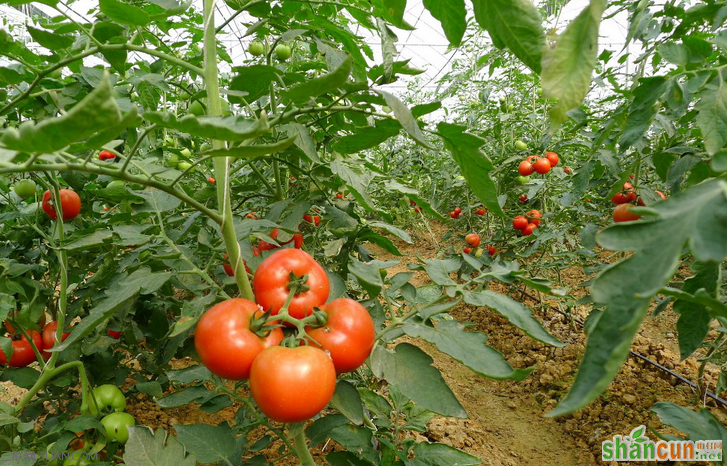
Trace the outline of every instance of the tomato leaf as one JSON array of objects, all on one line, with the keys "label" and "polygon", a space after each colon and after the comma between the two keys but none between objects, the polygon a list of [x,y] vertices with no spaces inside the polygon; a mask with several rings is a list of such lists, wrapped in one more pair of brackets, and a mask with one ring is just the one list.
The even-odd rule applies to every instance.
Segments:
[{"label": "tomato leaf", "polygon": [[374,173],[365,166],[361,161],[344,159],[340,156],[330,162],[330,167],[331,171],[340,177],[349,189],[358,202],[365,208],[371,212],[376,212],[376,206],[367,191],[370,184],[374,177]]},{"label": "tomato leaf", "polygon": [[667,82],[666,78],[658,76],[657,77],[641,78],[639,86],[633,91],[633,100],[630,104],[624,130],[619,141],[619,145],[622,151],[633,145],[638,139],[642,137],[651,124],[656,112],[654,104],[657,100],[664,92],[666,88]]},{"label": "tomato leaf", "polygon": [[366,427],[362,427],[349,424],[335,427],[330,431],[329,437],[345,447],[347,451],[353,452],[359,457],[368,461],[372,464],[380,464],[377,451],[372,448],[373,438],[373,432]]},{"label": "tomato leaf", "polygon": [[108,73],[104,73],[97,87],[64,115],[59,117],[46,119],[36,124],[31,121],[26,121],[16,128],[6,128],[0,141],[8,149],[29,152],[38,152],[51,153],[61,149],[72,143],[86,139],[100,131],[119,124],[122,119],[121,111],[112,95],[112,88]]},{"label": "tomato leaf", "polygon": [[478,198],[489,210],[498,215],[504,215],[497,199],[497,188],[489,173],[494,170],[494,165],[487,155],[480,148],[486,141],[474,135],[465,133],[467,127],[443,123],[439,123],[437,129],[444,142],[446,150],[448,149],[459,166],[462,173],[473,192]]},{"label": "tomato leaf", "polygon": [[401,194],[406,196],[410,199],[415,201],[424,211],[438,219],[445,219],[442,215],[434,209],[428,199],[422,197],[418,190],[414,188],[405,185],[395,180],[389,180],[384,183],[384,187],[388,192]]},{"label": "tomato leaf", "polygon": [[181,442],[172,436],[168,436],[164,428],[158,428],[155,434],[149,427],[139,426],[129,426],[129,438],[125,446],[123,457],[125,464],[140,466],[196,466],[196,460],[193,454],[187,455]]},{"label": "tomato leaf", "polygon": [[333,396],[330,402],[331,405],[352,422],[358,425],[363,424],[363,406],[361,398],[354,385],[340,378],[336,384],[336,388]]},{"label": "tomato leaf", "polygon": [[174,425],[177,432],[177,437],[188,452],[194,455],[197,462],[206,463],[215,463],[219,461],[232,461],[237,450],[238,446],[235,440],[235,435],[227,423],[223,423],[219,425],[200,424]]},{"label": "tomato leaf", "polygon": [[723,444],[727,441],[727,429],[715,416],[711,414],[707,408],[701,408],[697,413],[691,409],[679,406],[673,403],[667,402],[657,402],[652,407],[652,411],[658,415],[663,423],[671,426],[687,434],[687,438],[691,440],[722,440]]},{"label": "tomato leaf", "polygon": [[102,13],[103,13],[117,23],[133,26],[146,26],[151,20],[148,14],[140,8],[127,3],[123,3],[116,0],[99,0],[99,7]]},{"label": "tomato leaf", "polygon": [[482,464],[482,460],[479,458],[442,443],[435,443],[421,442],[416,445],[411,452],[413,457],[406,456],[403,460],[405,466],[427,466],[444,465],[473,466]]},{"label": "tomato leaf", "polygon": [[332,149],[343,154],[349,154],[362,151],[378,145],[382,143],[391,137],[398,135],[401,129],[401,125],[398,122],[390,120],[377,120],[374,126],[369,126],[361,128],[356,128],[354,134],[343,137],[334,142],[331,146]]},{"label": "tomato leaf", "polygon": [[28,26],[27,29],[31,36],[38,44],[51,50],[57,50],[67,48],[73,44],[75,39],[73,37],[64,35],[35,28]]},{"label": "tomato leaf", "polygon": [[345,84],[351,74],[352,66],[352,59],[350,55],[336,68],[332,71],[317,78],[309,80],[282,93],[282,96],[287,98],[296,103],[302,103],[310,99],[336,90]]},{"label": "tomato leaf", "polygon": [[486,345],[487,335],[477,332],[466,331],[467,327],[473,325],[455,321],[442,321],[433,327],[409,320],[403,327],[404,332],[412,338],[421,338],[428,342],[436,345],[439,350],[449,355],[479,374],[491,378],[499,380],[507,379],[518,380],[523,380],[534,368],[521,369],[515,370],[506,361],[503,355],[492,347]]},{"label": "tomato leaf", "polygon": [[601,17],[606,5],[606,0],[591,0],[590,4],[567,26],[565,31],[559,36],[554,47],[546,47],[542,59],[542,70],[541,77],[544,97],[559,99],[550,110],[551,132],[567,120],[567,112],[579,106],[589,91],[591,80],[591,76],[596,64],[598,53],[598,34]]},{"label": "tomato leaf", "polygon": [[297,138],[297,134],[272,144],[246,145],[234,146],[226,149],[208,150],[201,155],[206,155],[214,157],[223,157],[244,158],[248,159],[281,152],[294,144]]},{"label": "tomato leaf", "polygon": [[229,141],[241,141],[254,138],[266,133],[269,129],[268,119],[265,113],[261,113],[260,118],[256,120],[250,120],[240,116],[209,116],[197,117],[193,115],[186,115],[179,119],[172,113],[160,112],[145,112],[142,117],[152,123],[156,124],[160,127],[175,129],[193,135],[205,138]]},{"label": "tomato leaf", "polygon": [[539,12],[535,5],[529,0],[472,0],[475,17],[480,26],[488,31],[495,46],[499,48],[508,48],[524,63],[536,73],[540,73],[541,67],[542,52],[545,46],[545,40]]},{"label": "tomato leaf", "polygon": [[533,338],[544,343],[557,347],[562,347],[566,345],[557,339],[545,330],[540,322],[532,315],[532,311],[522,304],[505,295],[488,290],[476,292],[463,292],[463,298],[465,302],[477,306],[486,306],[491,308],[499,313],[514,325],[522,330],[528,335]]},{"label": "tomato leaf", "polygon": [[445,34],[451,45],[456,47],[460,45],[466,29],[466,10],[464,0],[424,0],[423,5],[432,15],[436,19],[440,22]]},{"label": "tomato leaf", "polygon": [[392,351],[376,346],[370,357],[370,365],[373,372],[379,377],[384,378],[390,383],[398,388],[403,394],[422,407],[439,414],[462,418],[467,416],[466,412],[444,380],[439,370],[432,366],[433,359],[419,348],[407,343],[401,343]]},{"label": "tomato leaf", "polygon": [[[710,314],[708,305],[687,301],[683,299],[677,299],[673,305],[673,309],[679,316],[677,327],[681,360],[686,359],[701,345],[708,333],[713,316]],[[720,268],[718,263],[705,263],[695,262],[690,266],[695,275],[686,279],[681,291],[693,294],[701,289],[713,296],[720,282]],[[722,304],[717,298],[717,303]]]},{"label": "tomato leaf", "polygon": [[727,90],[721,82],[716,84],[712,83],[700,94],[700,101],[695,105],[698,112],[696,122],[702,133],[705,148],[710,155],[713,155],[723,148],[727,142]]},{"label": "tomato leaf", "polygon": [[[315,420],[306,430],[306,435],[309,439],[311,448],[316,446],[328,439],[328,435],[331,430],[336,427],[350,423],[349,420],[342,414],[338,413],[321,417]],[[342,381],[339,379],[338,384]]]},{"label": "tomato leaf", "polygon": [[568,395],[547,415],[553,416],[571,413],[583,407],[598,396],[609,384],[628,355],[631,343],[646,313],[653,296],[662,289],[676,270],[683,247],[687,244],[697,260],[704,262],[721,262],[727,254],[727,244],[724,240],[727,235],[727,183],[723,180],[712,180],[675,195],[648,208],[635,209],[642,212],[658,213],[659,217],[646,221],[616,224],[603,230],[598,236],[598,244],[611,251],[635,251],[632,255],[602,271],[593,282],[591,293],[595,302],[605,305],[605,309],[590,331],[585,353],[575,380]]},{"label": "tomato leaf", "polygon": [[387,92],[380,90],[376,90],[377,93],[381,95],[392,110],[398,121],[404,129],[412,138],[416,142],[424,147],[433,150],[437,150],[437,148],[433,146],[427,141],[416,120],[407,106],[402,103],[397,97]]}]

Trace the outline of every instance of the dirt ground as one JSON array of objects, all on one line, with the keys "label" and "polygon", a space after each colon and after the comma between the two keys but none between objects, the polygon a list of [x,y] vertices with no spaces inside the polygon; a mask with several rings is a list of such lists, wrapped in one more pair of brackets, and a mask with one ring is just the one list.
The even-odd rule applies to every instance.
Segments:
[{"label": "dirt ground", "polygon": [[[567,393],[584,350],[585,338],[582,329],[568,318],[552,309],[549,302],[541,302],[532,289],[527,296],[496,283],[491,290],[510,294],[530,307],[548,330],[567,345],[562,348],[552,348],[529,338],[494,311],[463,304],[451,311],[458,320],[475,323],[474,329],[490,335],[488,343],[503,354],[514,368],[537,366],[527,379],[520,382],[491,380],[476,374],[426,343],[417,343],[430,355],[469,414],[469,419],[433,418],[427,431],[420,439],[445,443],[480,457],[484,466],[539,466],[543,465],[584,466],[606,464],[600,460],[601,442],[616,434],[627,435],[633,428],[643,424],[661,431],[678,434],[662,424],[650,408],[655,401],[670,401],[683,406],[701,406],[694,391],[666,373],[636,358],[630,358],[605,393],[584,409],[574,414],[553,419],[543,416]],[[677,317],[669,309],[656,318],[647,318],[639,335],[632,346],[633,350],[685,376],[696,382],[698,364],[694,357],[680,363],[674,330]],[[139,424],[174,431],[174,425],[206,422],[216,424],[232,418],[235,409],[229,408],[214,414],[203,413],[195,406],[163,410],[143,394],[130,399],[127,410],[137,418]],[[416,255],[432,259],[442,247],[433,243],[428,233],[422,233],[413,245],[396,243],[406,255],[400,264],[389,271],[391,275],[406,270],[406,263],[416,260]],[[577,296],[586,292],[576,286],[588,279],[579,267],[561,270],[561,278],[571,294]],[[23,391],[6,383],[0,400],[16,403]],[[723,423],[727,420],[727,411],[708,399],[707,406]],[[715,368],[708,368],[705,377],[713,388],[717,373]],[[419,271],[413,279],[415,285],[427,284],[427,276]],[[373,249],[380,260],[394,258],[385,251]],[[587,310],[578,308],[572,311],[574,317],[585,318]],[[432,224],[433,234],[441,239],[443,228]],[[179,368],[191,364],[186,359],[174,362]],[[315,450],[316,461],[324,465],[320,450]],[[298,464],[291,458],[277,464]],[[326,453],[336,446],[328,444]]]}]

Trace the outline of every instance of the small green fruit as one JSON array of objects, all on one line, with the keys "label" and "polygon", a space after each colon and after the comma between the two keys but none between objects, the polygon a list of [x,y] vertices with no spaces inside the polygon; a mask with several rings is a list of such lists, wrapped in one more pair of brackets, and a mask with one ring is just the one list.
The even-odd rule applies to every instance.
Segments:
[{"label": "small green fruit", "polygon": [[181,155],[187,158],[191,157],[191,153],[189,149],[187,148],[183,148],[180,152]]},{"label": "small green fruit", "polygon": [[518,184],[523,185],[527,184],[530,180],[530,177],[528,176],[518,176],[516,180],[517,180]]},{"label": "small green fruit", "polygon": [[167,159],[167,165],[173,168],[176,168],[179,162],[179,157],[176,153],[171,153]]},{"label": "small green fruit", "polygon": [[205,114],[205,110],[203,105],[202,105],[200,101],[196,100],[195,100],[189,105],[188,112],[196,116],[201,116]]},{"label": "small green fruit", "polygon": [[189,162],[182,161],[177,164],[177,169],[184,171],[185,171],[192,167],[192,164],[188,163]]},{"label": "small green fruit", "polygon": [[264,55],[265,51],[265,48],[263,43],[259,41],[253,41],[249,44],[248,51],[249,53],[254,56],[260,56]]},{"label": "small green fruit", "polygon": [[22,179],[15,184],[13,189],[18,196],[22,198],[26,198],[35,195],[37,187],[35,182],[29,179]]},{"label": "small green fruit", "polygon": [[528,149],[527,148],[527,144],[520,140],[517,140],[515,143],[515,148],[520,151]]},{"label": "small green fruit", "polygon": [[292,51],[290,47],[284,44],[281,44],[276,47],[275,52],[277,58],[282,61],[288,60],[291,56],[292,55]]},{"label": "small green fruit", "polygon": [[459,98],[460,102],[465,102],[466,98],[466,96],[464,95],[459,95]]}]

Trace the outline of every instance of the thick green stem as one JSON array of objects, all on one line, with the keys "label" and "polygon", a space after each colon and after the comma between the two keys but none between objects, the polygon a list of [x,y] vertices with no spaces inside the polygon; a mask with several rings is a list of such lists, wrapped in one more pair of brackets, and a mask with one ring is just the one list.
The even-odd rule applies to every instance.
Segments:
[{"label": "thick green stem", "polygon": [[[229,170],[230,162],[228,157],[215,157],[213,163],[215,173],[219,211],[222,220],[220,224],[222,235],[229,258],[235,274],[235,278],[242,297],[254,301],[254,294],[240,252],[240,246],[237,240],[231,203],[229,184]],[[204,69],[205,87],[207,94],[207,107],[209,115],[216,116],[222,116],[222,109],[219,91],[219,80],[217,62],[216,41],[214,23],[214,0],[204,0]],[[212,140],[213,149],[224,149],[224,142],[220,140]]]},{"label": "thick green stem", "polygon": [[301,462],[301,466],[315,466],[314,460],[309,450],[305,436],[304,424],[302,423],[291,424],[290,433],[294,441],[294,450]]},{"label": "thick green stem", "polygon": [[82,362],[78,361],[73,361],[51,370],[44,371],[33,386],[15,408],[15,413],[20,413],[29,403],[36,394],[47,385],[50,380],[66,370],[74,368],[78,369],[82,387],[82,396],[81,413],[84,414],[88,412],[87,394],[89,391],[87,376]]}]

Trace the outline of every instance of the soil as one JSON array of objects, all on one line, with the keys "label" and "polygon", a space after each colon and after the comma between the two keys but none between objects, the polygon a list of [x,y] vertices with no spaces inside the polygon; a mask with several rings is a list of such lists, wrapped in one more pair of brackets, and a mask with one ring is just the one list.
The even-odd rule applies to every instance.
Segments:
[{"label": "soil", "polygon": [[[541,300],[534,290],[518,290],[495,282],[489,289],[510,295],[533,309],[535,315],[550,332],[566,344],[564,348],[553,348],[529,338],[492,310],[461,304],[451,312],[458,320],[475,323],[473,329],[489,335],[488,344],[501,352],[514,368],[537,367],[523,382],[495,381],[476,374],[430,345],[420,342],[416,343],[430,355],[469,414],[469,419],[435,417],[428,425],[428,431],[417,439],[442,442],[480,457],[483,465],[512,466],[546,465],[575,466],[603,465],[600,459],[601,442],[617,434],[625,435],[641,424],[674,435],[679,433],[662,424],[650,408],[655,401],[667,401],[694,408],[703,406],[694,390],[662,370],[633,357],[625,363],[605,393],[587,407],[571,415],[554,418],[544,417],[566,393],[572,382],[585,346],[584,331],[570,318],[554,310],[555,302]],[[676,315],[668,309],[655,318],[647,318],[631,349],[694,381],[698,380],[698,361],[693,357],[680,362],[675,332]],[[203,412],[193,405],[164,410],[144,395],[128,400],[127,410],[136,417],[139,424],[174,432],[174,424],[217,423],[233,419],[235,406],[213,414]],[[434,243],[433,237],[441,238],[447,230],[435,224],[430,226],[433,235],[423,232],[412,245],[401,242],[396,244],[405,255],[401,263],[388,271],[390,275],[407,270],[406,264],[420,258],[431,259],[442,251],[442,245]],[[577,297],[585,295],[585,289],[577,287],[589,279],[579,267],[560,270],[560,277],[570,293]],[[5,382],[0,398],[13,404],[22,396],[23,390]],[[724,424],[727,420],[727,411],[708,399],[705,406]],[[708,367],[704,377],[708,385],[713,389],[718,373],[717,368]],[[589,309],[575,306],[571,311],[574,318],[585,319]],[[418,272],[413,279],[414,286],[428,284],[426,274]],[[381,260],[396,258],[385,251],[370,246]],[[319,448],[313,452],[317,463],[326,464]],[[193,364],[191,360],[178,360],[174,364],[180,368]],[[292,457],[276,464],[287,465],[299,464]],[[274,444],[266,452],[275,457],[278,445]],[[325,445],[326,453],[337,447],[332,442]]]}]

